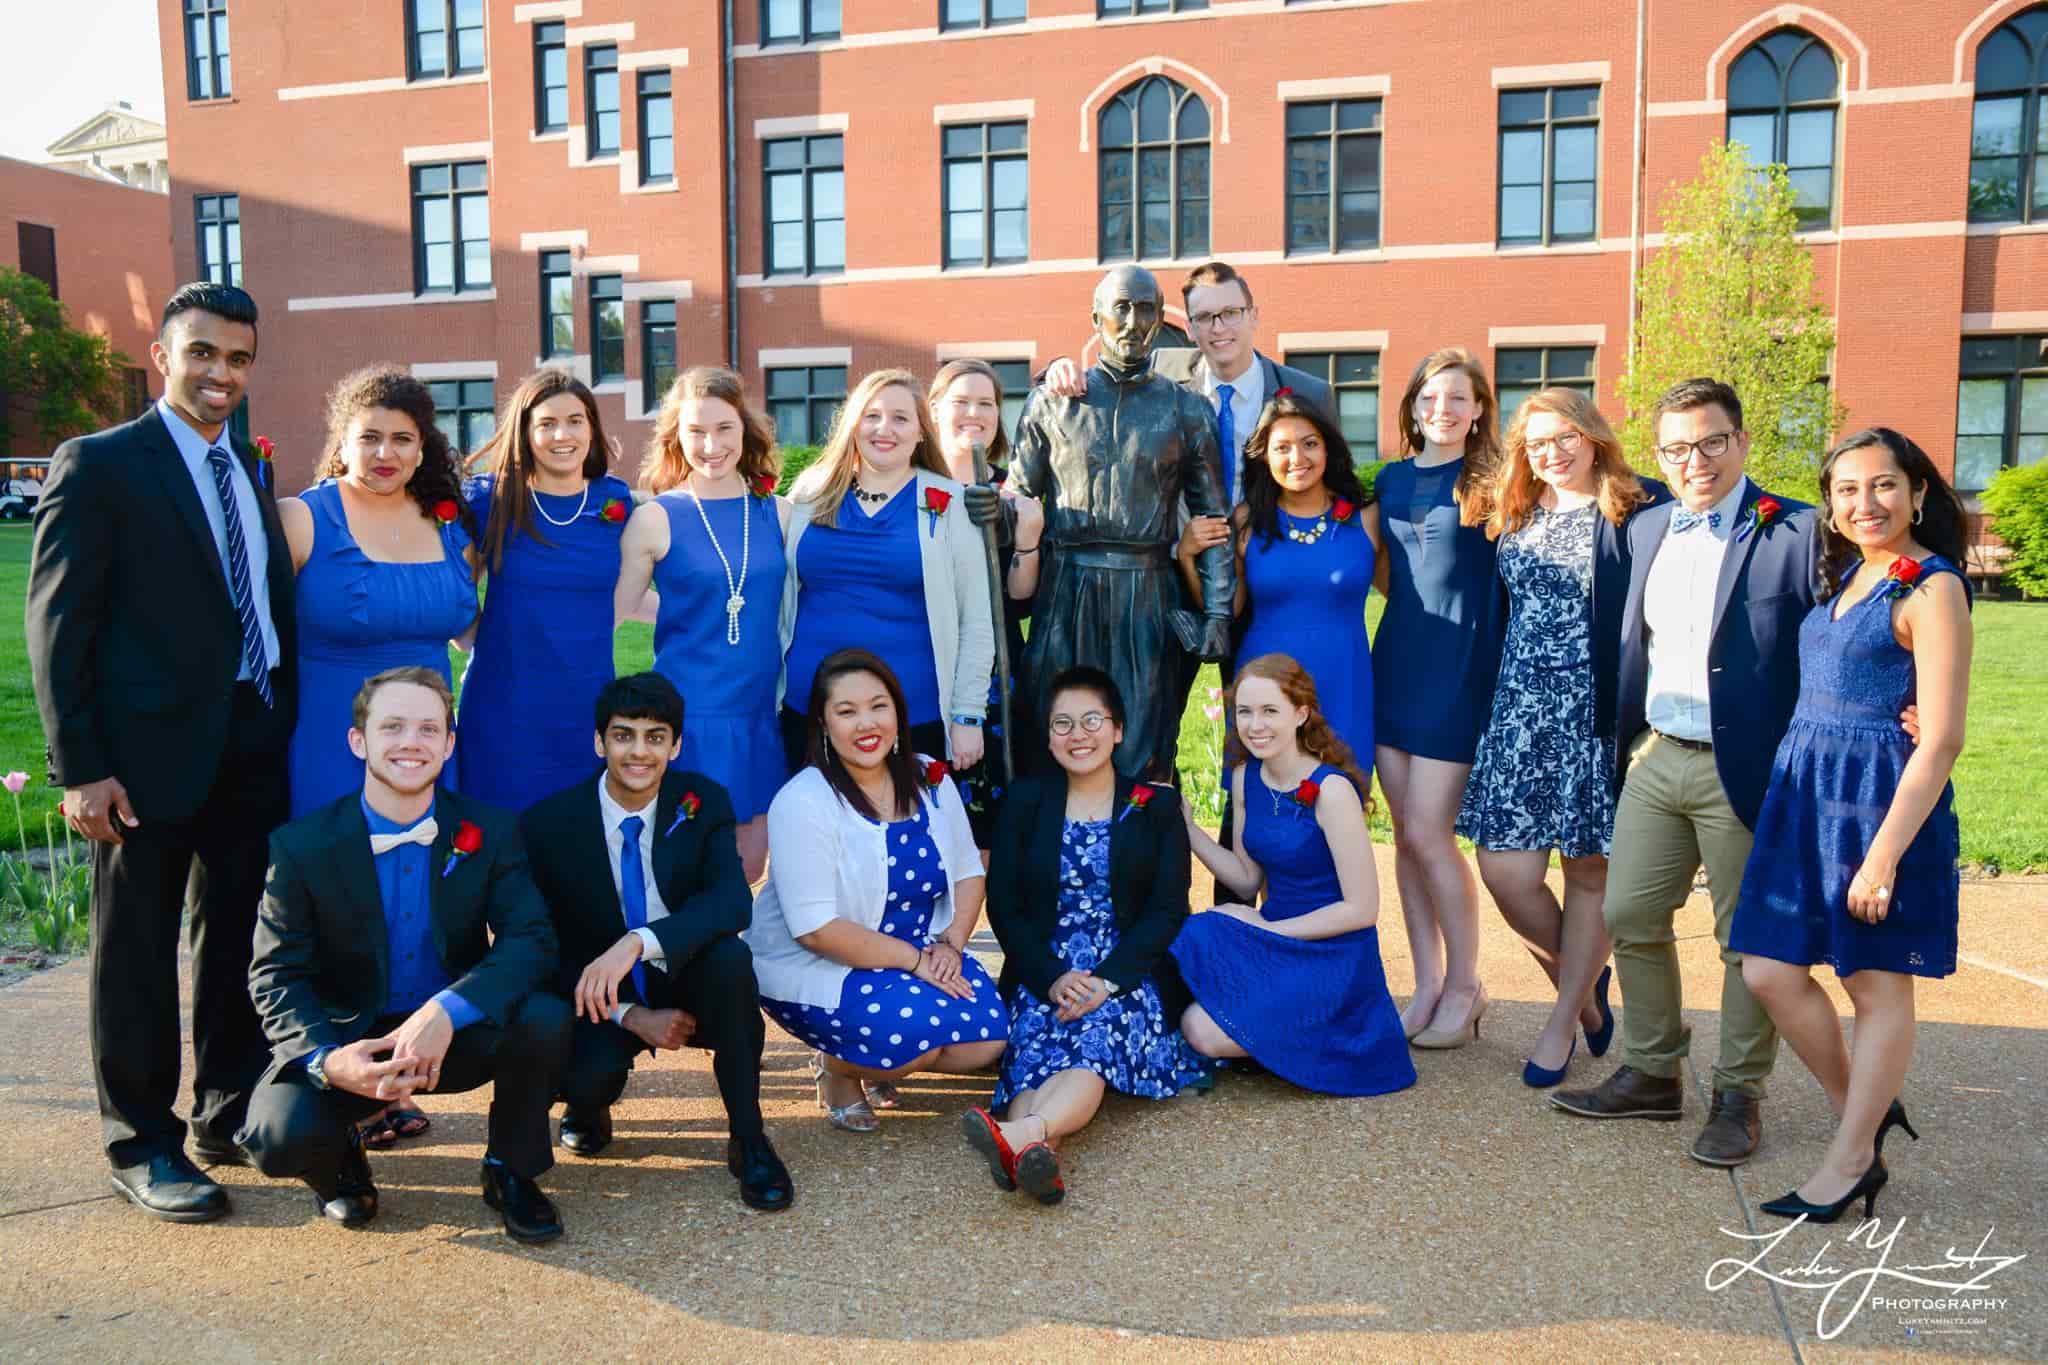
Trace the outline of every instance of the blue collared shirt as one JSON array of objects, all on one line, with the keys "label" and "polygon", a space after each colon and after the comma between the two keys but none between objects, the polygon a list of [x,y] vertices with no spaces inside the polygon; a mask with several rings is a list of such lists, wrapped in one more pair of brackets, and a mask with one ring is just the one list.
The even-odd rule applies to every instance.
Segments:
[{"label": "blue collared shirt", "polygon": [[[268,666],[274,669],[280,664],[281,651],[270,605],[267,574],[269,547],[255,490],[234,451],[225,428],[218,443],[229,452],[231,482],[244,535],[245,552]],[[193,480],[226,577],[228,560],[225,518],[215,481],[207,462],[211,446],[165,399],[159,399],[156,407]],[[251,678],[246,660],[237,675],[243,681]]]},{"label": "blue collared shirt", "polygon": [[[385,1013],[409,1014],[431,999],[441,1004],[457,1031],[483,1019],[483,1013],[449,988],[452,979],[435,950],[431,923],[432,869],[430,847],[414,843],[401,845],[373,857],[387,937],[390,967]],[[401,825],[380,815],[365,800],[362,806],[371,834],[401,834],[418,823]],[[433,816],[432,807],[421,819]]]}]

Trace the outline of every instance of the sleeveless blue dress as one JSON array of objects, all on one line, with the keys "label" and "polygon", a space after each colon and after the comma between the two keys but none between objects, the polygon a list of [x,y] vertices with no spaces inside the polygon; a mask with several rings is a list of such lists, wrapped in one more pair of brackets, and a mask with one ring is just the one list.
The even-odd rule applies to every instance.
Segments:
[{"label": "sleeveless blue dress", "polygon": [[[1394,1092],[1415,1083],[1416,1073],[1383,970],[1376,925],[1317,941],[1289,938],[1224,915],[1206,912],[1190,916],[1170,949],[1195,1000],[1257,1062],[1292,1084],[1324,1093],[1357,1096]],[[1244,777],[1244,850],[1263,868],[1268,882],[1261,917],[1272,922],[1310,913],[1343,897],[1333,858],[1313,810],[1263,783],[1258,760],[1251,760]],[[1325,764],[1311,775],[1318,784],[1350,778]]]},{"label": "sleeveless blue dress", "polygon": [[1370,775],[1374,740],[1374,683],[1371,652],[1365,625],[1366,598],[1372,584],[1376,553],[1359,513],[1342,523],[1331,522],[1315,541],[1305,544],[1286,538],[1289,530],[1312,532],[1317,519],[1293,517],[1279,510],[1280,534],[1270,540],[1254,530],[1245,543],[1244,570],[1249,596],[1250,621],[1236,657],[1241,663],[1272,652],[1293,657],[1313,678],[1322,711],[1340,738],[1352,749],[1360,767]]},{"label": "sleeveless blue dress", "polygon": [[797,546],[798,603],[787,661],[786,706],[803,713],[817,669],[833,652],[850,647],[868,648],[894,669],[904,693],[909,726],[944,720],[945,688],[952,680],[939,680],[925,596],[920,536],[928,534],[926,515],[918,506],[918,481],[911,479],[875,514],[864,511],[851,488],[843,498],[834,527],[809,526]]},{"label": "sleeveless blue dress", "polygon": [[[472,657],[463,681],[456,761],[463,793],[515,812],[594,773],[604,762],[594,754],[592,704],[613,674],[613,605],[625,519],[632,509],[631,488],[615,476],[593,480],[585,495],[535,494],[546,516],[535,513],[533,536],[509,528],[500,568],[481,567],[488,584]],[[464,492],[479,532],[488,524],[495,477],[487,475],[473,480]],[[616,519],[604,515],[606,506],[616,506]]]},{"label": "sleeveless blue dress", "polygon": [[[782,535],[775,500],[748,495],[702,502],[691,492],[675,490],[656,499],[668,516],[671,548],[653,569],[659,607],[655,628],[655,668],[677,686],[685,701],[681,766],[712,776],[728,791],[740,823],[764,813],[788,776],[775,703],[781,669],[780,616],[786,576]],[[737,645],[728,640],[726,560],[744,598]],[[706,534],[706,516],[717,544]]]},{"label": "sleeveless blue dress", "polygon": [[354,699],[364,680],[388,668],[412,665],[430,667],[449,677],[449,640],[463,631],[477,614],[476,588],[464,554],[472,540],[458,520],[439,529],[445,557],[430,563],[377,562],[365,555],[349,530],[338,484],[330,478],[299,495],[312,514],[315,544],[297,576],[296,615],[298,629],[299,707],[289,753],[291,812],[294,819],[362,788],[364,765],[347,747]]},{"label": "sleeveless blue dress", "polygon": [[[1946,787],[1898,864],[1886,919],[1872,926],[1848,914],[1847,890],[1893,800],[1913,746],[1897,718],[1917,697],[1913,655],[1893,636],[1891,598],[1880,589],[1834,615],[1839,598],[1817,603],[1801,625],[1799,639],[1800,691],[1794,715],[1778,749],[1730,929],[1729,950],[1804,966],[1825,962],[1843,977],[1865,968],[1930,977],[1950,976],[1956,969],[1959,901],[1959,834],[1951,787]],[[1932,554],[1922,562],[1923,583],[1938,574],[1962,572],[1948,559]]]}]

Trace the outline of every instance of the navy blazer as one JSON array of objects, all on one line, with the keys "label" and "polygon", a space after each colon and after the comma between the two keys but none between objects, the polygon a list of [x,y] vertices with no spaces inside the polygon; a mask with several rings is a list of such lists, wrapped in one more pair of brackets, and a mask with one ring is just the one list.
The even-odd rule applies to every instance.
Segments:
[{"label": "navy blazer", "polygon": [[[1799,690],[1798,638],[1800,627],[1817,598],[1820,517],[1811,505],[1774,495],[1782,510],[1768,526],[1728,545],[1715,592],[1709,656],[1709,700],[1717,770],[1731,807],[1746,826],[1754,830],[1779,744],[1787,730]],[[1631,564],[1621,635],[1615,791],[1620,792],[1627,773],[1629,750],[1647,723],[1648,644],[1643,598],[1650,569],[1668,529],[1676,502],[1641,511],[1625,528]],[[1764,490],[1748,481],[1737,513],[1737,528],[1748,522]]]},{"label": "navy blazer", "polygon": [[[1254,351],[1255,361],[1261,369],[1264,383],[1264,403],[1270,403],[1281,388],[1290,388],[1295,395],[1314,405],[1333,424],[1338,421],[1331,384],[1309,373],[1274,361],[1260,352]],[[1206,359],[1198,348],[1165,347],[1156,349],[1151,357],[1156,372],[1181,384],[1202,397],[1203,376],[1209,371]],[[1250,438],[1251,431],[1239,433],[1240,441]]]},{"label": "navy blazer", "polygon": [[1649,502],[1639,505],[1619,527],[1602,515],[1596,518],[1593,552],[1591,615],[1592,625],[1591,659],[1595,697],[1595,734],[1606,739],[1615,735],[1623,612],[1627,602],[1632,558],[1627,534],[1629,525],[1648,511],[1672,500],[1670,489],[1658,480],[1638,475]]}]

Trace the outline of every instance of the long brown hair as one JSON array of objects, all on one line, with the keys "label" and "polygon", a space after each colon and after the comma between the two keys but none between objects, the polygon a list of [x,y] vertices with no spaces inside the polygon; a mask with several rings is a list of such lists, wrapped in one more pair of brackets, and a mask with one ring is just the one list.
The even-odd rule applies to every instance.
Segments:
[{"label": "long brown hair", "polygon": [[[1001,418],[1001,410],[1004,399],[1004,388],[992,365],[980,359],[964,358],[947,362],[935,374],[926,392],[926,406],[934,411],[949,387],[960,378],[971,375],[985,378],[991,384],[998,412],[995,435],[985,449],[986,458],[992,470],[1007,464],[1010,447],[1009,440]],[[940,451],[942,463],[945,454]]]},{"label": "long brown hair", "polygon": [[1479,411],[1466,438],[1464,460],[1452,492],[1460,511],[1461,525],[1478,526],[1486,519],[1488,496],[1501,455],[1498,418],[1498,401],[1483,364],[1468,349],[1453,346],[1433,351],[1418,363],[1402,397],[1398,418],[1403,457],[1412,457],[1424,451],[1425,441],[1415,414],[1415,403],[1425,385],[1440,372],[1455,368],[1463,372],[1472,387]]},{"label": "long brown hair", "polygon": [[1248,755],[1234,729],[1235,700],[1238,689],[1246,678],[1261,678],[1277,685],[1290,705],[1306,708],[1307,714],[1296,734],[1301,751],[1341,771],[1354,782],[1362,807],[1369,812],[1373,806],[1370,778],[1358,763],[1352,749],[1333,731],[1320,707],[1314,681],[1302,664],[1286,654],[1270,653],[1239,664],[1225,699],[1226,715],[1233,719],[1228,762],[1243,762]]},{"label": "long brown hair", "polygon": [[1915,442],[1892,428],[1874,426],[1844,437],[1826,456],[1819,472],[1822,525],[1822,581],[1817,596],[1825,601],[1838,591],[1846,571],[1860,558],[1861,550],[1836,530],[1831,487],[1832,472],[1840,457],[1860,449],[1881,447],[1887,451],[1913,491],[1924,495],[1919,515],[1911,533],[1914,540],[1963,569],[1968,551],[1968,513],[1960,498],[1931,459]]},{"label": "long brown hair", "polygon": [[1340,429],[1314,404],[1306,402],[1291,391],[1284,390],[1264,405],[1256,427],[1245,444],[1242,491],[1246,512],[1246,527],[1262,536],[1262,544],[1269,545],[1280,535],[1279,505],[1281,490],[1267,460],[1272,429],[1282,418],[1297,418],[1309,423],[1322,439],[1326,461],[1321,483],[1334,500],[1347,501],[1360,510],[1375,500],[1366,493],[1354,467],[1352,452]]},{"label": "long brown hair", "polygon": [[801,475],[791,493],[793,499],[807,503],[813,525],[828,527],[836,526],[836,514],[849,488],[854,485],[859,458],[855,436],[865,410],[883,390],[902,386],[911,396],[920,430],[919,443],[911,458],[912,467],[950,480],[951,476],[938,449],[938,439],[928,406],[915,375],[904,369],[884,369],[869,373],[858,383],[841,408],[831,434],[817,461]]},{"label": "long brown hair", "polygon": [[[907,702],[896,675],[880,657],[864,649],[850,648],[837,651],[823,660],[813,678],[808,709],[807,765],[819,770],[839,798],[870,820],[905,819],[915,811],[921,777],[915,753],[902,742],[908,738]],[[880,680],[889,696],[897,719],[897,741],[882,763],[891,780],[894,793],[894,811],[887,816],[876,810],[847,767],[832,748],[827,728],[826,709],[831,688],[841,677],[863,672]]]},{"label": "long brown hair", "polygon": [[591,438],[581,470],[584,479],[594,481],[605,476],[610,466],[611,448],[593,392],[566,369],[551,367],[538,370],[522,381],[505,402],[496,431],[469,460],[473,471],[494,475],[490,511],[480,546],[485,564],[494,572],[501,568],[504,546],[515,530],[545,545],[550,543],[538,528],[530,492],[536,461],[529,429],[531,414],[541,404],[567,392],[583,403]]},{"label": "long brown hair", "polygon": [[771,493],[780,476],[780,455],[773,421],[748,403],[743,377],[728,368],[696,365],[680,371],[664,395],[642,463],[639,480],[640,487],[656,495],[687,484],[691,472],[680,441],[680,409],[687,400],[717,399],[734,408],[743,428],[739,472],[748,491],[759,493],[764,482]]},{"label": "long brown hair", "polygon": [[406,371],[388,364],[363,367],[345,376],[330,393],[327,405],[327,450],[315,474],[317,479],[340,478],[348,472],[343,446],[351,420],[360,413],[377,407],[402,412],[413,421],[420,435],[421,458],[405,489],[427,519],[438,522],[433,509],[444,500],[455,503],[458,519],[467,529],[474,530],[465,500],[461,496],[461,472],[448,441],[435,422],[435,407],[429,386]]},{"label": "long brown hair", "polygon": [[1520,529],[1529,522],[1544,485],[1526,459],[1526,425],[1531,415],[1545,413],[1555,416],[1593,445],[1592,467],[1597,488],[1596,499],[1601,515],[1618,528],[1633,510],[1650,500],[1637,475],[1627,464],[1619,441],[1590,398],[1575,390],[1553,386],[1537,392],[1522,403],[1511,422],[1494,486],[1485,530],[1490,540]]}]

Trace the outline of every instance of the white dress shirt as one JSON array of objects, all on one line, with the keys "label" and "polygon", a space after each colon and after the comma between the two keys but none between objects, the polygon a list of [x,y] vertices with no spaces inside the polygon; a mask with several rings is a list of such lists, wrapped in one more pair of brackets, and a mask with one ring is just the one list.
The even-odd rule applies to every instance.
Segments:
[{"label": "white dress shirt", "polygon": [[1229,383],[1234,391],[1231,400],[1233,431],[1237,449],[1221,452],[1227,488],[1236,490],[1240,502],[1243,494],[1243,446],[1255,429],[1266,399],[1264,388],[1264,368],[1255,352],[1250,364],[1235,380],[1220,380],[1205,359],[1200,367],[1202,395],[1220,418],[1220,406],[1217,390],[1223,383]]},{"label": "white dress shirt", "polygon": [[[606,845],[613,886],[620,896],[623,912],[622,859],[625,853],[621,822],[636,814],[643,822],[634,852],[640,858],[645,896],[646,919],[650,925],[666,917],[669,911],[662,899],[653,868],[653,844],[661,832],[654,827],[658,800],[649,802],[641,811],[629,811],[611,798],[604,779],[600,778],[597,789],[606,835]],[[643,944],[642,962],[666,969],[665,955],[659,940],[647,926],[634,929]],[[628,1005],[622,1003],[613,1009],[611,1016],[613,1023],[622,1023]]]},{"label": "white dress shirt", "polygon": [[[268,667],[278,668],[282,654],[272,615],[267,580],[269,544],[255,491],[240,460],[235,457],[229,433],[224,428],[217,442],[210,443],[163,398],[155,406],[193,480],[219,556],[224,578],[228,578],[228,554],[225,515],[207,456],[215,443],[229,453],[230,477],[243,533],[246,560]],[[236,676],[243,681],[252,677],[245,660]]]},{"label": "white dress shirt", "polygon": [[1644,620],[1648,631],[1646,723],[1653,729],[1676,738],[1710,743],[1713,736],[1710,703],[1709,657],[1718,580],[1748,483],[1746,476],[1709,511],[1720,515],[1719,525],[1701,525],[1681,535],[1667,529],[1650,567],[1644,590]]}]

